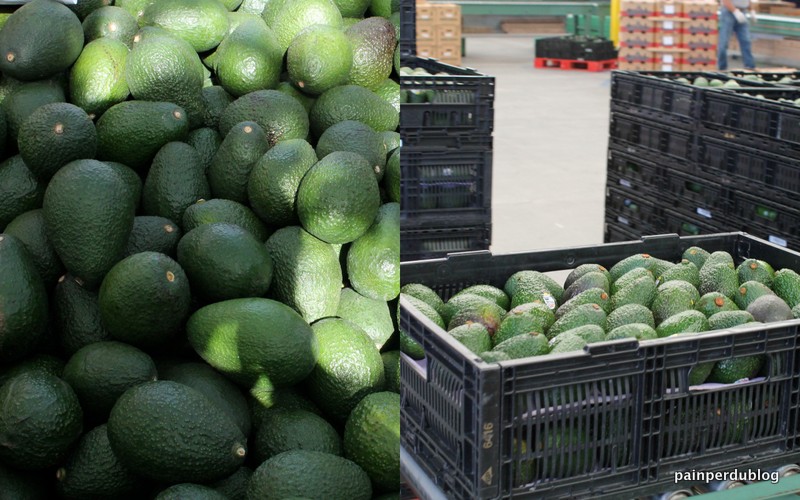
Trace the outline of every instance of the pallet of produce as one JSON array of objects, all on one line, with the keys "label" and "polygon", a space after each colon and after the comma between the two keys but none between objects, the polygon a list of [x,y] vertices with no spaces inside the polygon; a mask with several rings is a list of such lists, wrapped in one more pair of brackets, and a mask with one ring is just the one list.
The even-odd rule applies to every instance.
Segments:
[{"label": "pallet of produce", "polygon": [[399,5],[389,1],[343,2],[328,0],[158,0],[79,1],[68,7],[52,0],[32,0],[12,13],[0,30],[0,456],[0,497],[39,499],[142,498],[245,499],[312,497],[371,500],[399,490],[399,335],[395,326],[400,266]]},{"label": "pallet of produce", "polygon": [[796,396],[800,305],[800,255],[742,232],[683,237],[669,234],[610,244],[496,255],[486,252],[455,254],[440,259],[403,263],[400,313],[403,447],[446,494],[456,498],[577,497],[641,498],[656,495],[671,488],[694,486],[689,480],[675,486],[675,473],[690,470],[728,470],[744,463],[753,468],[768,468],[798,461],[800,454],[793,445],[800,434],[793,417],[800,408]]}]

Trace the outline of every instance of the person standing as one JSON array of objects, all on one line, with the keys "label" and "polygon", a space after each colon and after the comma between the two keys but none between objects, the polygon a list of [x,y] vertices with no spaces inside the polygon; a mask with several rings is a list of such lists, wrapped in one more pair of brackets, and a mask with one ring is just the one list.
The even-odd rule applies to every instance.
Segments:
[{"label": "person standing", "polygon": [[728,44],[732,33],[736,33],[745,68],[751,70],[755,69],[755,62],[752,54],[750,33],[748,19],[744,12],[748,12],[753,23],[756,23],[756,16],[750,0],[722,0],[722,8],[720,13],[718,51],[718,70],[726,70],[728,66],[727,53]]}]

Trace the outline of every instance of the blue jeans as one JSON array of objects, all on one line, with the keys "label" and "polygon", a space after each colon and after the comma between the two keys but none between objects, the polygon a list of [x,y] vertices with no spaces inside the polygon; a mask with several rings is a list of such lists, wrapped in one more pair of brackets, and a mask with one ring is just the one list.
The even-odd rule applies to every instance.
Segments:
[{"label": "blue jeans", "polygon": [[718,59],[718,70],[726,70],[728,66],[727,55],[727,50],[732,31],[736,34],[739,44],[745,68],[750,69],[755,69],[755,64],[751,49],[751,41],[748,22],[742,23],[737,22],[732,12],[722,6],[719,24]]}]

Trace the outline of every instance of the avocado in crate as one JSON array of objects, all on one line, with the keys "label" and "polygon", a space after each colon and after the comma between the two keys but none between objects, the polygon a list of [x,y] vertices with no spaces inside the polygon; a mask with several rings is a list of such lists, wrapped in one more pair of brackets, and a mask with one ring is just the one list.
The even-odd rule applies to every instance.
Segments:
[{"label": "avocado in crate", "polygon": [[[602,495],[620,498],[647,496],[672,481],[672,472],[693,468],[722,467],[758,457],[757,463],[800,458],[788,445],[800,434],[786,419],[793,404],[794,362],[800,349],[797,321],[789,321],[795,296],[780,288],[789,301],[751,281],[772,269],[788,283],[795,279],[792,269],[800,269],[800,255],[740,232],[679,238],[670,234],[617,244],[502,255],[480,254],[451,255],[444,259],[402,263],[402,280],[438,297],[444,308],[471,308],[468,301],[454,299],[464,289],[504,289],[511,306],[523,303],[556,311],[569,300],[560,281],[553,281],[547,272],[573,270],[565,283],[569,288],[586,276],[607,268],[610,292],[630,289],[639,280],[665,287],[658,301],[631,299],[611,301],[603,288],[594,283],[586,303],[570,307],[560,321],[571,318],[568,329],[553,322],[529,323],[534,330],[498,328],[506,341],[546,335],[551,349],[501,356],[492,351],[471,352],[444,329],[428,329],[401,297],[400,327],[425,355],[423,361],[402,360],[403,389],[407,403],[400,412],[407,433],[402,444],[431,476],[448,471],[438,485],[457,498],[492,498],[522,495],[565,497]],[[741,288],[759,287],[760,298],[776,302],[744,311],[728,298],[729,317],[712,320],[715,310],[701,311],[699,286],[714,290],[734,279],[736,293]],[[643,313],[619,327],[622,308],[642,307]],[[735,266],[722,278],[712,269],[730,264]],[[643,469],[649,469],[647,485],[635,480]],[[613,309],[599,321],[603,305]],[[682,316],[702,319],[699,327]],[[596,308],[598,318],[581,311]],[[592,296],[604,304],[590,303]]]}]

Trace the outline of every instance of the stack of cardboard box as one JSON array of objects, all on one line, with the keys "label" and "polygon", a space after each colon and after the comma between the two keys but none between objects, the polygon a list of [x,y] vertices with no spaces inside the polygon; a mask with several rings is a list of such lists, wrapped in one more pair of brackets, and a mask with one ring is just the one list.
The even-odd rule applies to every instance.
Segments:
[{"label": "stack of cardboard box", "polygon": [[645,71],[649,70],[672,71],[709,70],[716,64],[717,28],[717,0],[622,0],[621,5],[619,37],[620,48],[619,55],[619,69]]},{"label": "stack of cardboard box", "polygon": [[460,66],[461,62],[461,10],[459,5],[451,4],[431,4],[418,2],[416,6],[417,17],[416,22],[417,56],[435,58],[445,63]]}]

